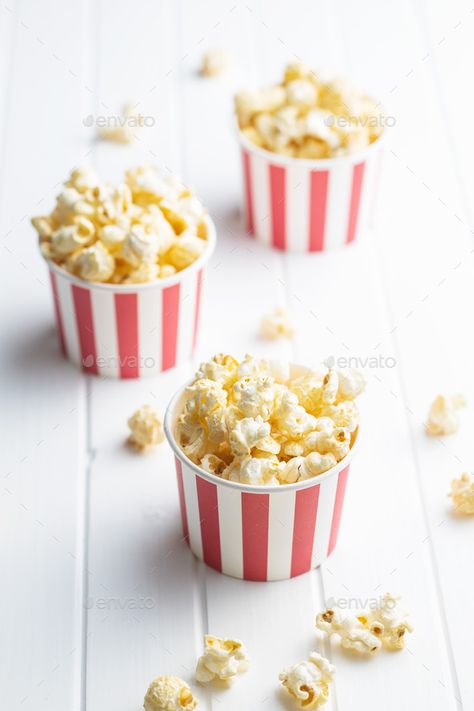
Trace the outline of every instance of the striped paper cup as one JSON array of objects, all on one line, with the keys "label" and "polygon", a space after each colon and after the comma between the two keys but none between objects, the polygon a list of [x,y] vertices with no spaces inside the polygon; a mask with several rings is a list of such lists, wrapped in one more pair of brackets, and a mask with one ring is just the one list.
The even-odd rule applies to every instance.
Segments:
[{"label": "striped paper cup", "polygon": [[190,358],[195,349],[199,330],[203,276],[204,270],[215,247],[216,233],[213,222],[208,218],[208,246],[203,255],[187,268],[170,277],[146,284],[117,285],[87,282],[72,275],[47,259],[53,296],[57,331],[61,350],[68,359],[88,373],[117,378],[138,378],[163,372]]},{"label": "striped paper cup", "polygon": [[[165,417],[164,427],[168,442],[174,451],[182,523],[183,535],[194,554],[215,570],[236,578],[255,581],[272,581],[292,578],[318,567],[334,550],[337,539],[350,463],[356,443],[346,457],[334,467],[316,478],[292,484],[276,486],[253,486],[227,481],[205,471],[189,460],[179,446],[174,436],[175,424],[185,402],[185,394],[182,388],[170,402]],[[292,375],[301,374],[305,369],[292,365]]]},{"label": "striped paper cup", "polygon": [[374,187],[379,174],[380,148],[383,142],[383,136],[365,149],[351,155],[328,159],[312,160],[288,157],[259,148],[249,141],[242,133],[238,132],[242,155],[245,211],[248,232],[260,241],[283,251],[310,252],[326,251],[353,242],[366,227],[374,198]]}]

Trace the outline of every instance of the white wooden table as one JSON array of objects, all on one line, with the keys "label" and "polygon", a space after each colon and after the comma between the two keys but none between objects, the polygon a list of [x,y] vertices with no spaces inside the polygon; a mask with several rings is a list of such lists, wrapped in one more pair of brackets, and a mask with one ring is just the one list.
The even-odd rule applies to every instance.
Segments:
[{"label": "white wooden table", "polygon": [[[249,671],[228,690],[198,690],[202,709],[231,711],[294,708],[278,688],[277,672],[316,649],[329,654],[338,669],[328,710],[473,709],[472,637],[474,521],[452,516],[446,496],[452,478],[472,466],[473,406],[462,412],[462,431],[442,441],[425,437],[422,425],[429,403],[438,392],[461,392],[474,404],[472,200],[474,17],[472,2],[432,0],[237,1],[229,0],[39,2],[8,0],[0,8],[1,157],[2,417],[1,517],[0,668],[2,707],[11,711],[138,711],[149,680],[161,673],[176,673],[190,681],[204,632],[238,636],[246,642],[253,660]],[[113,180],[128,166],[148,162],[165,164],[194,186],[218,224],[219,244],[209,275],[199,360],[219,351],[279,355],[310,364],[328,356],[368,359],[362,446],[353,468],[337,551],[321,569],[291,581],[271,584],[244,583],[221,576],[197,562],[182,542],[175,478],[167,445],[143,458],[124,447],[127,416],[145,401],[161,409],[192,367],[140,382],[114,382],[83,376],[60,358],[55,340],[49,288],[28,217],[51,209],[56,192],[72,166],[89,162]],[[277,79],[285,62],[296,57],[352,77],[381,98],[395,118],[372,232],[351,249],[326,256],[285,256],[259,247],[247,237],[241,220],[240,163],[233,135],[231,97],[236,88]],[[358,599],[368,604],[387,590],[402,595],[416,628],[404,652],[357,660],[321,643],[314,630],[314,614],[332,597],[356,608]],[[154,122],[131,148],[95,142],[95,129],[82,124],[86,116],[111,116],[131,97]],[[257,337],[259,316],[282,303],[291,310],[297,327],[294,343],[266,344]],[[224,46],[235,57],[232,74],[217,80],[202,80],[196,73],[204,49]]]}]

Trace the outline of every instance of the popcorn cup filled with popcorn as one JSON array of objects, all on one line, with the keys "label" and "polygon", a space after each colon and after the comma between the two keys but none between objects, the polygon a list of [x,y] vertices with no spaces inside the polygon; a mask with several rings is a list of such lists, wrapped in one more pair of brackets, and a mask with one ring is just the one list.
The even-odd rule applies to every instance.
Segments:
[{"label": "popcorn cup filled with popcorn", "polygon": [[196,556],[218,571],[237,578],[259,581],[287,579],[304,573],[320,565],[334,549],[337,539],[350,463],[357,442],[359,415],[355,400],[366,384],[358,371],[323,367],[318,370],[257,360],[248,355],[240,362],[231,356],[220,354],[201,365],[194,380],[175,394],[168,407],[164,423],[165,434],[174,452],[184,538]]},{"label": "popcorn cup filled with popcorn", "polygon": [[216,237],[214,224],[197,198],[175,178],[163,175],[157,168],[146,166],[127,171],[124,182],[116,187],[100,181],[93,170],[75,169],[57,198],[56,206],[49,215],[33,218],[32,222],[39,234],[40,250],[48,265],[53,296],[58,337],[63,354],[86,372],[115,378],[136,378],[160,373],[190,358],[195,348],[199,330],[203,274],[215,246]]},{"label": "popcorn cup filled with popcorn", "polygon": [[390,123],[374,100],[360,93],[343,80],[326,81],[306,65],[296,62],[287,66],[281,83],[258,91],[242,91],[235,96],[235,103],[243,165],[244,192],[247,230],[259,241],[284,251],[314,252],[327,250],[353,242],[366,226],[373,197],[384,127]]}]

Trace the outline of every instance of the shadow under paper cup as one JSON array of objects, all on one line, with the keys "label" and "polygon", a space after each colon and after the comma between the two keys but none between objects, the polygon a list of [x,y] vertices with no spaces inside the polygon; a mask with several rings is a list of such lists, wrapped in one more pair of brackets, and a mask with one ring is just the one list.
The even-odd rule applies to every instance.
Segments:
[{"label": "shadow under paper cup", "polygon": [[[315,478],[292,484],[276,486],[253,486],[227,481],[205,471],[188,459],[175,439],[174,433],[178,416],[182,412],[186,398],[185,390],[180,388],[171,401],[166,412],[164,426],[167,439],[174,452],[183,531],[183,535],[195,556],[219,572],[237,578],[254,581],[272,581],[292,578],[318,567],[331,553],[336,545],[351,460],[357,443],[357,438],[348,455],[333,468]],[[292,365],[291,378],[303,373],[308,369]]]},{"label": "shadow under paper cup", "polygon": [[88,282],[75,277],[47,259],[52,290],[58,338],[62,353],[78,367],[91,374],[122,379],[155,375],[174,367],[190,358],[195,350],[199,334],[204,272],[215,247],[216,233],[213,222],[207,218],[208,245],[201,257],[188,267],[170,277],[144,284],[117,285]]},{"label": "shadow under paper cup", "polygon": [[373,209],[376,183],[380,174],[381,147],[384,142],[384,135],[366,148],[350,155],[327,159],[313,160],[289,157],[257,147],[238,131],[242,157],[245,213],[248,232],[257,240],[280,250],[299,252],[320,252],[350,244],[366,229]]}]

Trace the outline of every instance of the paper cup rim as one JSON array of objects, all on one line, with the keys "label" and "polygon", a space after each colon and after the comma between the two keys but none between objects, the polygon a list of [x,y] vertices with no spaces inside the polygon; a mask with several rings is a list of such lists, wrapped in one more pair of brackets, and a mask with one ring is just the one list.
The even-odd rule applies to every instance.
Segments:
[{"label": "paper cup rim", "polygon": [[363,149],[351,154],[322,159],[315,159],[299,158],[283,155],[257,146],[244,136],[236,123],[236,130],[239,142],[244,148],[255,155],[259,156],[269,162],[287,167],[292,166],[301,166],[311,170],[324,170],[344,163],[349,164],[354,164],[359,162],[365,160],[367,156],[379,150],[386,140],[387,128],[385,128],[379,138]]},{"label": "paper cup rim", "polygon": [[180,283],[185,276],[199,269],[208,262],[214,251],[217,239],[216,234],[216,227],[214,222],[210,216],[206,214],[205,222],[208,229],[207,244],[206,248],[202,255],[189,266],[173,275],[155,280],[151,282],[131,284],[116,284],[88,281],[71,274],[62,267],[46,257],[41,255],[50,269],[63,278],[72,283],[83,288],[88,288],[112,292],[118,292],[122,293],[143,291],[157,287],[164,288]]},{"label": "paper cup rim", "polygon": [[[166,409],[163,426],[168,443],[176,456],[199,476],[214,484],[220,485],[247,493],[281,493],[296,490],[306,489],[330,478],[337,474],[349,465],[358,446],[360,426],[357,428],[354,442],[348,454],[333,467],[325,472],[306,480],[289,484],[269,485],[252,485],[229,481],[204,470],[189,459],[177,442],[173,430],[173,420],[177,403],[184,393],[186,388],[195,378],[191,378],[174,393]],[[310,370],[304,366],[298,366],[298,368]]]}]

